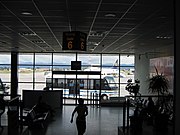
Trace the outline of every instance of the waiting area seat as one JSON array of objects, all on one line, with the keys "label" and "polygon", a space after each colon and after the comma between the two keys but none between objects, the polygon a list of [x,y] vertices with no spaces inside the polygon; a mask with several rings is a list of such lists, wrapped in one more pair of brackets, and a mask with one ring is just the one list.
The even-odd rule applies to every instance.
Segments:
[{"label": "waiting area seat", "polygon": [[44,128],[44,123],[48,117],[49,113],[49,111],[43,113],[39,113],[35,112],[34,107],[28,111],[25,116],[22,116],[22,121],[21,121],[22,123],[21,124],[29,127],[30,128],[35,127],[39,125],[43,128]]}]

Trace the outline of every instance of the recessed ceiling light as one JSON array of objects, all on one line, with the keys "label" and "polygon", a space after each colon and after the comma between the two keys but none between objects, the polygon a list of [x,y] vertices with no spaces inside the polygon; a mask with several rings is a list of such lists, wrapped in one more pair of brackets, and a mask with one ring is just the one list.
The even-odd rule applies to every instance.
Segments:
[{"label": "recessed ceiling light", "polygon": [[30,16],[32,15],[32,13],[28,11],[24,11],[20,13],[23,15]]},{"label": "recessed ceiling light", "polygon": [[105,17],[115,17],[116,15],[112,13],[107,13],[109,14],[105,14]]},{"label": "recessed ceiling light", "polygon": [[87,45],[90,46],[98,46],[100,44],[96,42],[88,42]]},{"label": "recessed ceiling light", "polygon": [[94,49],[89,49],[90,51],[94,51]]},{"label": "recessed ceiling light", "polygon": [[20,35],[25,36],[36,36],[37,34],[36,33],[28,32],[23,32],[19,33]]},{"label": "recessed ceiling light", "polygon": [[34,40],[31,42],[40,44],[45,43],[45,41],[39,40]]},{"label": "recessed ceiling light", "polygon": [[156,39],[171,39],[173,37],[169,36],[156,36]]}]

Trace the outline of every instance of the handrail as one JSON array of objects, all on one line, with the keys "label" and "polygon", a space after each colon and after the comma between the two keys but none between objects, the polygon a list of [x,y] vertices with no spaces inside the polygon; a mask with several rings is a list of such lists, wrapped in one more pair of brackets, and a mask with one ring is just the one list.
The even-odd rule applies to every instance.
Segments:
[{"label": "handrail", "polygon": [[20,98],[20,95],[17,96],[13,98],[8,101],[9,103],[15,100]]},{"label": "handrail", "polygon": [[124,103],[123,108],[123,133],[125,133],[125,129],[127,129],[127,133],[129,129],[129,114],[130,100],[129,98],[131,97],[135,98],[135,101],[137,97],[141,98],[144,97],[148,97],[146,98],[151,97],[167,97],[170,95],[145,95],[137,96],[133,96],[129,95],[131,96],[125,96],[126,100]]},{"label": "handrail", "polygon": [[135,96],[124,96],[127,97],[167,97],[169,95],[143,95],[137,96],[139,95]]}]

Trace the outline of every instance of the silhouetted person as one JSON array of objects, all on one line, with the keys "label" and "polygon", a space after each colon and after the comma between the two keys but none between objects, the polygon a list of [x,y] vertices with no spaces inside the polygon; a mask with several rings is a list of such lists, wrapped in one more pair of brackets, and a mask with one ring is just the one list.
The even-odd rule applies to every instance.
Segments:
[{"label": "silhouetted person", "polygon": [[147,111],[148,113],[153,114],[153,112],[155,108],[154,101],[153,102],[152,97],[148,97]]},{"label": "silhouetted person", "polygon": [[142,130],[143,118],[142,112],[141,112],[139,107],[137,105],[134,111],[134,113],[131,117],[130,115],[130,122],[131,126],[130,124],[131,129],[135,132],[134,133],[138,134],[136,133],[140,133],[138,132]]},{"label": "silhouetted person", "polygon": [[72,113],[71,121],[70,121],[72,124],[74,115],[77,111],[77,113],[78,115],[76,119],[76,124],[78,132],[78,135],[83,135],[85,133],[86,129],[86,117],[88,114],[88,109],[86,105],[84,105],[84,99],[80,98],[78,100],[79,105],[77,106],[76,107]]},{"label": "silhouetted person", "polygon": [[153,120],[155,109],[154,100],[153,102],[152,97],[148,97],[148,102],[146,110],[147,110],[148,120],[148,124],[153,124]]},{"label": "silhouetted person", "polygon": [[4,95],[2,94],[0,94],[0,128],[1,126],[1,115],[5,112],[5,108],[6,104],[4,99]]},{"label": "silhouetted person", "polygon": [[148,100],[145,100],[144,107],[144,109],[143,107],[141,111],[143,115],[143,118],[147,120],[147,124],[150,125],[154,124],[153,123],[154,116],[155,114],[155,109],[156,109],[153,99],[152,101],[152,97],[148,97]]}]

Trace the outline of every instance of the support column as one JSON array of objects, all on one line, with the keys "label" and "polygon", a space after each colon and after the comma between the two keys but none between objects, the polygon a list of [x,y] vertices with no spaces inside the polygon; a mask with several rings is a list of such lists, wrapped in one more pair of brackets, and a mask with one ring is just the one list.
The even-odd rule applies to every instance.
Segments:
[{"label": "support column", "polygon": [[18,90],[18,70],[17,66],[18,62],[18,53],[16,52],[11,52],[11,99],[17,96]]},{"label": "support column", "polygon": [[174,76],[174,95],[175,99],[174,104],[174,112],[175,110],[174,116],[175,114],[174,119],[175,122],[174,123],[175,128],[174,126],[174,133],[172,134],[176,135],[179,135],[180,131],[179,124],[180,126],[180,105],[179,107],[180,99],[180,85],[179,81],[180,77],[180,69],[179,71],[180,67],[180,63],[178,58],[180,57],[180,53],[179,52],[180,50],[178,46],[179,46],[180,42],[180,27],[179,23],[180,25],[179,10],[180,2],[179,0],[175,0],[175,28],[174,27],[175,35],[175,57],[174,57],[175,59],[174,64],[175,68],[173,69],[175,69],[174,74],[175,78]]}]

